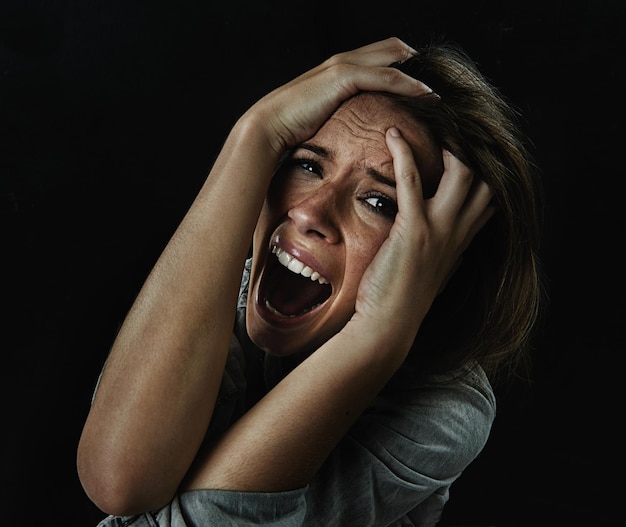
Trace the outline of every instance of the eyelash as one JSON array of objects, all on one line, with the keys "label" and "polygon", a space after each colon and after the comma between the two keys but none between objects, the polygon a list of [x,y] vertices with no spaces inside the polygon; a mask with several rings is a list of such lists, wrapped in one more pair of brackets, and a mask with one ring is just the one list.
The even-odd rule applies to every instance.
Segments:
[{"label": "eyelash", "polygon": [[[397,213],[397,205],[394,200],[382,193],[374,191],[367,193],[359,199],[376,214],[379,214],[390,219],[394,219]],[[373,198],[380,200],[379,205],[382,201],[383,205],[382,208],[368,203],[368,200]]]},{"label": "eyelash", "polygon": [[[322,172],[321,166],[315,161],[310,159],[304,158],[291,158],[287,160],[285,164],[287,169],[297,168],[316,175],[321,177]],[[309,168],[306,167],[307,164]]]},{"label": "eyelash", "polygon": [[[397,213],[397,204],[392,198],[380,192],[375,191],[371,191],[358,198],[371,212],[387,218],[394,219]],[[305,158],[288,158],[285,163],[285,168],[290,169],[296,168],[322,178],[322,168],[320,164],[313,160]],[[380,200],[378,204],[383,203],[382,207],[370,204],[368,201],[374,198]]]}]

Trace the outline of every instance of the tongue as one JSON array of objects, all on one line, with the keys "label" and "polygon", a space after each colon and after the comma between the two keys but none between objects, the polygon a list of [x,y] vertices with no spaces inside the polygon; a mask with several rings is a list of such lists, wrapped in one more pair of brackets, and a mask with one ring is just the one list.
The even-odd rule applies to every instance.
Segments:
[{"label": "tongue", "polygon": [[271,305],[282,314],[288,316],[292,316],[302,314],[308,311],[314,306],[326,300],[330,294],[330,286],[320,284],[300,275],[297,275],[283,268],[272,277],[277,279],[273,283],[268,298]]}]

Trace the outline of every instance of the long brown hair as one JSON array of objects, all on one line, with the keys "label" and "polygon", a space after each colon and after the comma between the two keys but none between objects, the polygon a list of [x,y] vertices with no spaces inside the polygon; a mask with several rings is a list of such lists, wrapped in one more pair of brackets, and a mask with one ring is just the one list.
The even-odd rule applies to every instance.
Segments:
[{"label": "long brown hair", "polygon": [[431,87],[438,94],[413,98],[391,97],[394,101],[430,130],[439,145],[449,150],[490,186],[498,212],[477,235],[464,255],[461,266],[442,294],[437,298],[421,328],[416,343],[415,354],[427,359],[432,370],[447,369],[476,359],[493,379],[499,374],[510,374],[525,364],[543,302],[543,291],[538,252],[540,243],[542,198],[541,185],[516,111],[479,71],[475,63],[457,45],[437,44],[420,49],[415,57],[397,67]]}]

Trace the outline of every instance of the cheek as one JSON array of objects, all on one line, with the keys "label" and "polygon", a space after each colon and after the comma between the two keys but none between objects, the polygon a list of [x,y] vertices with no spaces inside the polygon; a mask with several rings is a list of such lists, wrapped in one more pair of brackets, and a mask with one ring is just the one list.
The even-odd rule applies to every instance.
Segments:
[{"label": "cheek", "polygon": [[287,217],[289,211],[299,204],[304,198],[302,192],[298,193],[292,189],[288,189],[283,186],[269,193],[265,201],[261,212],[260,219],[266,225],[276,226]]},{"label": "cheek", "polygon": [[287,185],[283,182],[283,178],[273,179],[259,216],[255,236],[262,236],[266,235],[268,230],[274,229],[281,219],[285,216],[292,205],[291,194],[287,192]]},{"label": "cheek", "polygon": [[293,205],[297,200],[302,199],[303,193],[303,189],[298,185],[293,177],[279,171],[271,181],[266,198],[264,208],[270,210],[275,214],[286,213]]},{"label": "cheek", "polygon": [[382,229],[378,231],[373,231],[353,237],[346,253],[347,257],[347,265],[346,269],[352,280],[360,283],[363,274],[374,258],[387,237],[390,229]]}]

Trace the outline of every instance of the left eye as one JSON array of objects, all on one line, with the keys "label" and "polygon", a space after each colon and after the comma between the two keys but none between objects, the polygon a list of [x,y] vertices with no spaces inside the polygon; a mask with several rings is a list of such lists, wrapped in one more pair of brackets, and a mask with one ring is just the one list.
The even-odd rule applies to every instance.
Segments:
[{"label": "left eye", "polygon": [[374,194],[376,195],[369,195],[361,200],[368,205],[374,212],[378,213],[390,218],[394,218],[397,213],[397,207],[394,201],[386,196],[382,195]]}]

